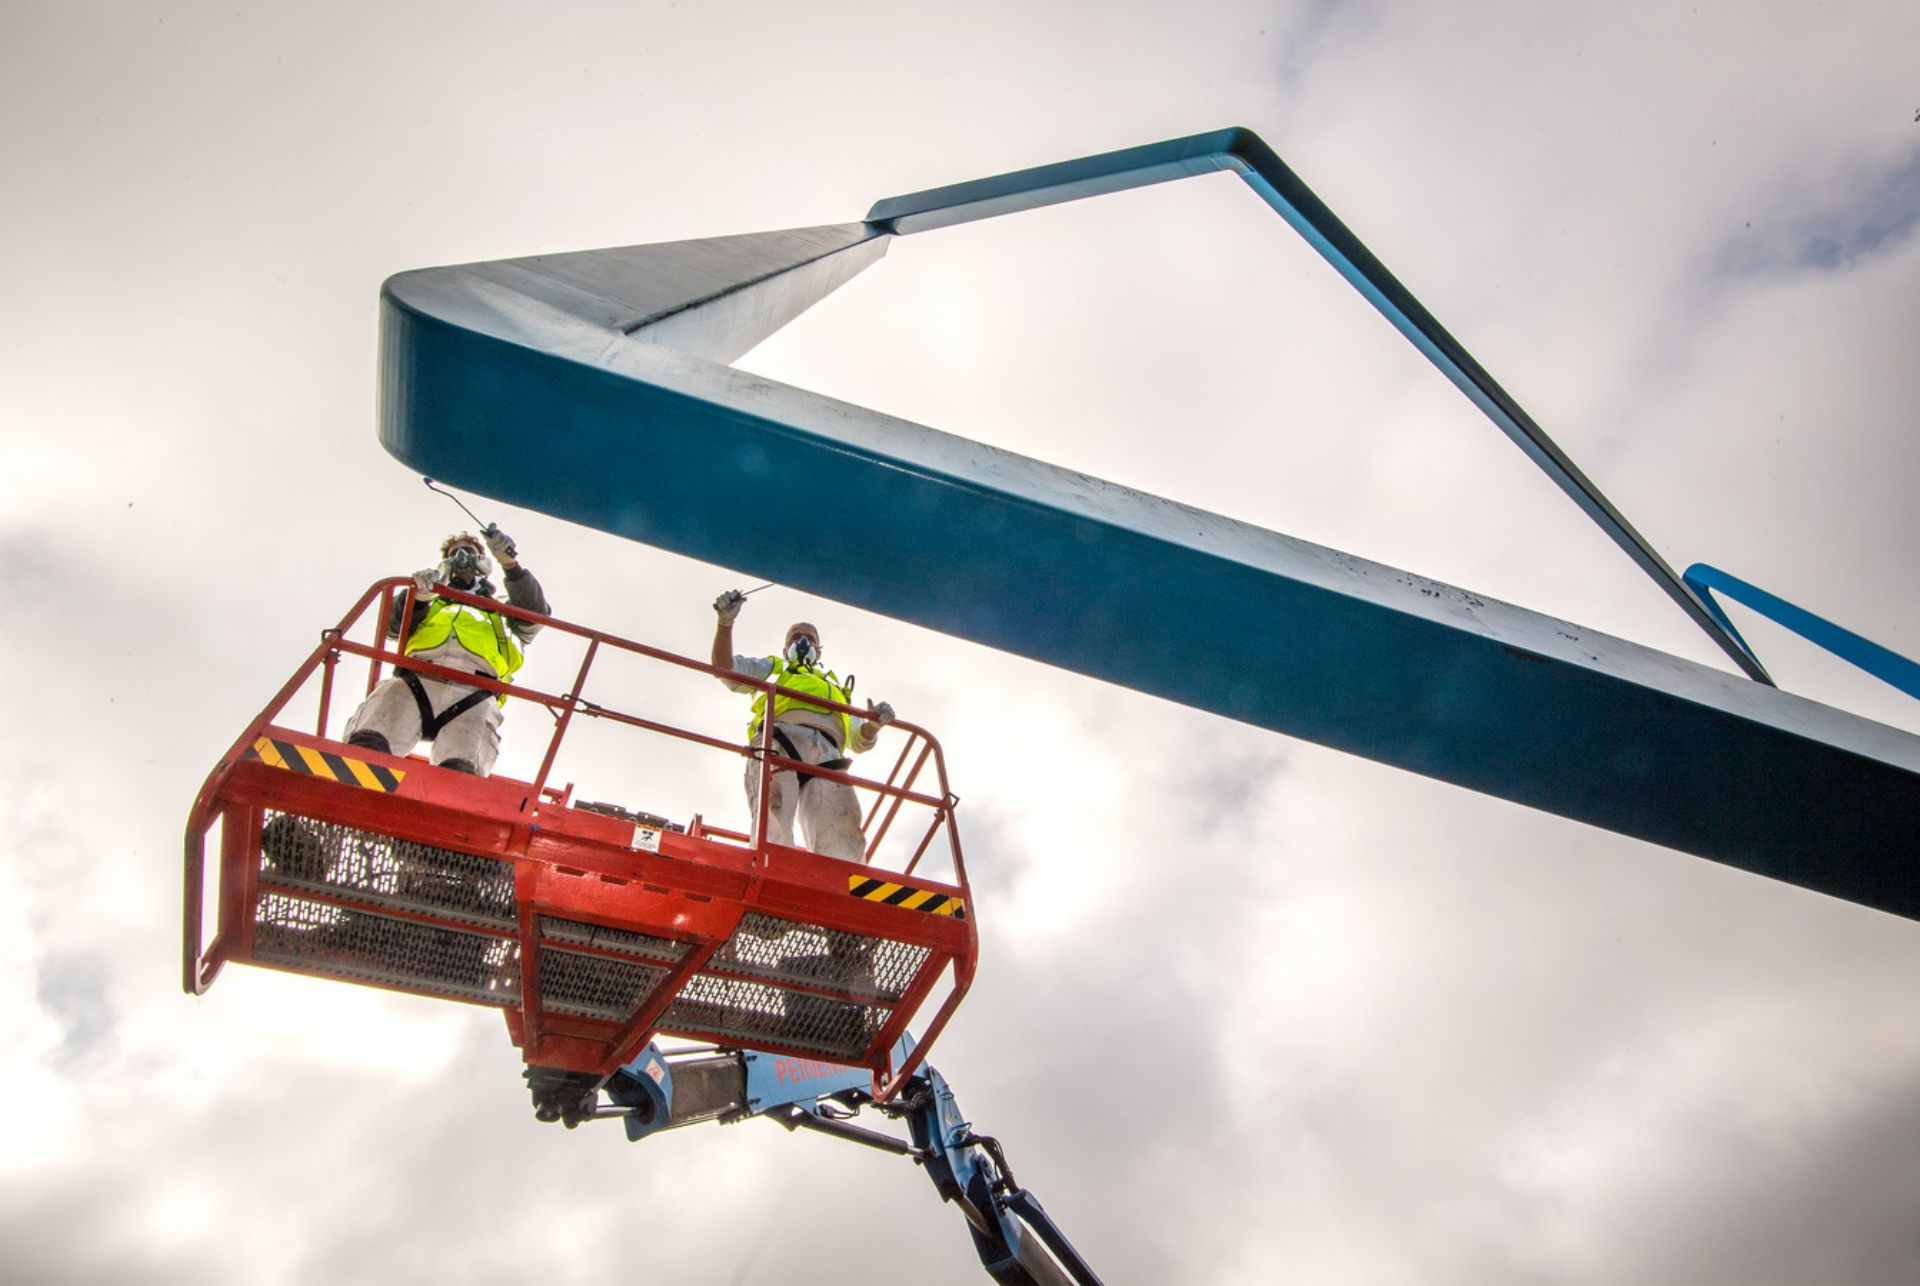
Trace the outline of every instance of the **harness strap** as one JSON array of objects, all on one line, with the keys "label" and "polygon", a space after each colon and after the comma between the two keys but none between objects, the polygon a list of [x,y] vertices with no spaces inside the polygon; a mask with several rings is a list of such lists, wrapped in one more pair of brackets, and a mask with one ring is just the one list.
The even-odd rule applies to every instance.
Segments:
[{"label": "harness strap", "polygon": [[[415,700],[422,726],[422,740],[432,741],[443,729],[468,711],[490,698],[493,694],[483,689],[473,689],[436,716],[419,677],[413,670],[399,669],[399,676]],[[495,677],[475,670],[483,677]]]},{"label": "harness strap", "polygon": [[[771,736],[788,758],[802,762],[806,762],[792,741],[780,727],[776,725]],[[814,766],[836,771],[844,771],[852,765],[851,758],[838,758],[821,762]],[[800,774],[799,788],[803,790],[816,779],[813,774]],[[776,769],[775,771],[792,771],[785,769]]]}]

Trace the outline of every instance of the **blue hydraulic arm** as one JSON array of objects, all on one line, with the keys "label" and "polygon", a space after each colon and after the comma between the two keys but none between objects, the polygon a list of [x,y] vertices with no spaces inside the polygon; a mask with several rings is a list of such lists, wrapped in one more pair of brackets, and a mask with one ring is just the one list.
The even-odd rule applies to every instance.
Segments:
[{"label": "blue hydraulic arm", "polygon": [[[884,1105],[871,1102],[868,1071],[798,1057],[715,1048],[664,1051],[654,1043],[602,1085],[537,1068],[527,1071],[539,1118],[564,1120],[569,1128],[587,1120],[620,1120],[632,1142],[671,1128],[711,1121],[730,1123],[762,1116],[793,1130],[807,1129],[911,1159],[925,1170],[941,1197],[960,1209],[986,1272],[1004,1286],[1100,1286],[1100,1280],[1031,1193],[1017,1185],[998,1140],[975,1133],[960,1112],[951,1089],[938,1070],[924,1066],[902,1094]],[[851,1123],[865,1106],[906,1125],[908,1139]],[[896,1060],[911,1051],[905,1039]]]}]

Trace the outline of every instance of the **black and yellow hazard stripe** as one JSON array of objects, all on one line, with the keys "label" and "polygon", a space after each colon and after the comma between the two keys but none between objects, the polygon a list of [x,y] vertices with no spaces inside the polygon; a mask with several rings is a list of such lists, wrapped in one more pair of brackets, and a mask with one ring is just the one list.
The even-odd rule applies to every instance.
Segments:
[{"label": "black and yellow hazard stripe", "polygon": [[391,792],[397,789],[405,774],[379,765],[318,750],[286,741],[279,741],[261,735],[249,750],[247,757],[257,759],[271,766],[381,792]]},{"label": "black and yellow hazard stripe", "polygon": [[965,905],[961,898],[940,893],[934,890],[913,887],[857,875],[849,875],[849,894],[862,899],[958,919],[966,919]]}]

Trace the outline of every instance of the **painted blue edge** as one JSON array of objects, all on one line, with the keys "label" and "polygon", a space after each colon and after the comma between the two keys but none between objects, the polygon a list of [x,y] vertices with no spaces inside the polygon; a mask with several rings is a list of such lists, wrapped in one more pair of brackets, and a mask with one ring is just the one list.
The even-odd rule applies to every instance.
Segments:
[{"label": "painted blue edge", "polygon": [[1746,643],[1711,594],[1716,590],[1912,697],[1920,698],[1920,664],[1710,565],[1695,562],[1683,572],[1683,581],[1693,590],[1731,636],[1745,649]]},{"label": "painted blue edge", "polygon": [[899,236],[1225,169],[1233,170],[1578,505],[1755,681],[1772,684],[1769,674],[1718,613],[1711,610],[1514,399],[1257,134],[1239,126],[1057,163],[882,200],[869,209],[867,220]]}]

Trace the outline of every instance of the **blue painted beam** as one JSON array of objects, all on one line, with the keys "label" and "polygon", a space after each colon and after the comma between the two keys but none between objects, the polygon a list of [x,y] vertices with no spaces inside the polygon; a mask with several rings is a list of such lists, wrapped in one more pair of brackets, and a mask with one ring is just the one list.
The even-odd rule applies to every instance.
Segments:
[{"label": "blue painted beam", "polygon": [[[767,380],[645,337],[651,326],[693,308],[713,310],[690,348],[718,351],[871,259],[869,239],[856,226],[740,238],[755,269],[723,289],[724,263],[683,243],[596,252],[598,277],[582,282],[569,256],[400,274],[384,288],[380,436],[411,468],[503,500],[1311,741],[1908,917],[1920,918],[1913,835],[1920,833],[1920,739],[1715,670],[1390,568]],[[836,517],[796,541],[788,515],[794,496],[829,496]],[[614,279],[636,284],[631,302],[589,288]],[[677,273],[687,309],[660,306]]]},{"label": "blue painted beam", "polygon": [[1741,637],[1711,595],[1716,589],[1845,661],[1913,697],[1920,698],[1920,664],[1719,569],[1698,562],[1686,569],[1682,576],[1734,636]]},{"label": "blue painted beam", "polygon": [[1254,132],[1231,128],[1067,161],[883,200],[869,210],[868,221],[901,236],[1220,170],[1234,171],[1319,253],[1614,540],[1751,679],[1772,683],[1758,659],[1520,406],[1306,184]]}]

